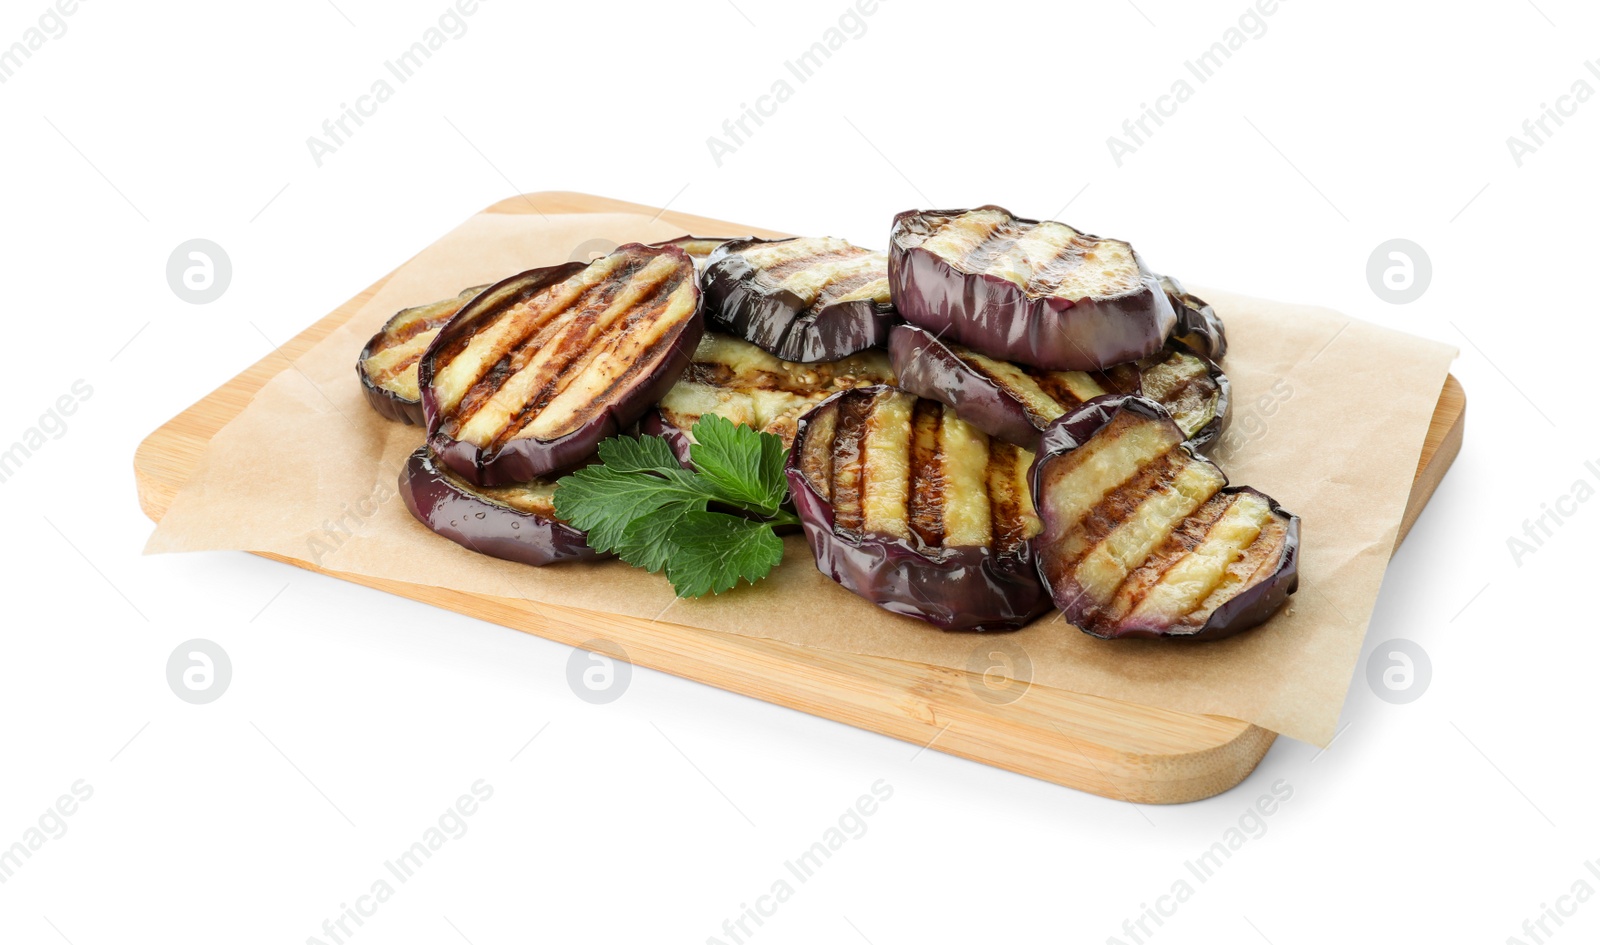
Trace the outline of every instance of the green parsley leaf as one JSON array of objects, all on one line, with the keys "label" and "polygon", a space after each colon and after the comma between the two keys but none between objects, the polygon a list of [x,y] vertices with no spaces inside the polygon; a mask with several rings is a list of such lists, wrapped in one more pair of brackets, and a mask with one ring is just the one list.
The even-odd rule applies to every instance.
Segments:
[{"label": "green parsley leaf", "polygon": [[697,597],[731,590],[741,579],[752,583],[764,577],[782,560],[783,544],[768,523],[716,512],[691,511],[683,513],[672,533],[672,553],[666,564],[668,577],[679,597]]},{"label": "green parsley leaf", "polygon": [[658,436],[647,436],[636,438],[629,436],[615,436],[602,441],[598,447],[599,457],[606,468],[619,473],[646,472],[657,472],[667,475],[683,471],[667,440]]},{"label": "green parsley leaf", "polygon": [[603,464],[583,468],[561,479],[555,492],[554,500],[557,514],[575,527],[586,531],[589,546],[601,551],[614,551],[622,541],[626,527],[637,518],[676,503],[696,503],[703,509],[711,492],[690,473],[678,467],[659,474],[617,471]]},{"label": "green parsley leaf", "polygon": [[673,501],[633,520],[624,528],[620,540],[614,550],[621,560],[656,574],[666,568],[676,549],[673,540],[674,531],[686,513],[706,510],[705,499],[693,500]]},{"label": "green parsley leaf", "polygon": [[691,458],[700,476],[714,487],[724,501],[768,516],[774,516],[788,493],[783,469],[786,452],[780,438],[731,421],[721,416],[707,413],[693,427],[694,444],[690,447]]},{"label": "green parsley leaf", "polygon": [[[664,571],[679,596],[694,597],[731,590],[742,581],[754,584],[780,563],[784,546],[773,527],[798,521],[795,515],[782,509],[788,491],[783,469],[787,453],[779,438],[707,413],[692,428],[694,470],[684,470],[664,437],[611,437],[597,446],[600,464],[584,467],[558,480],[554,500],[557,516],[585,532],[589,546],[656,574]],[[722,508],[732,507],[744,514],[710,510],[713,503]]]}]

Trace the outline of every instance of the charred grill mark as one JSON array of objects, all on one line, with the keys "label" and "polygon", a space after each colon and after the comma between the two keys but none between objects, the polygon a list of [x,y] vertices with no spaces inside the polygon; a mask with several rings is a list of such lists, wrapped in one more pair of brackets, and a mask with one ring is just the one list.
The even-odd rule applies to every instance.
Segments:
[{"label": "charred grill mark", "polygon": [[1120,620],[1139,606],[1171,567],[1201,544],[1215,524],[1232,504],[1233,496],[1217,494],[1189,515],[1139,566],[1132,570],[1117,592],[1107,610],[1112,618]]},{"label": "charred grill mark", "polygon": [[945,485],[941,472],[940,428],[944,406],[934,401],[919,399],[914,407],[911,428],[911,481],[908,516],[913,533],[925,544],[931,547],[940,547],[944,540],[944,519]]},{"label": "charred grill mark", "polygon": [[999,553],[1012,553],[1019,549],[1037,530],[1037,519],[1034,515],[1025,480],[1027,465],[1024,459],[1031,460],[1031,454],[1012,444],[997,440],[991,440],[991,458],[988,473],[988,487],[993,525],[993,546]]},{"label": "charred grill mark", "polygon": [[802,448],[802,470],[813,488],[829,502],[833,502],[833,448],[839,411],[838,401],[819,410],[808,422],[806,436]]},{"label": "charred grill mark", "polygon": [[836,433],[832,440],[831,489],[836,527],[847,532],[859,532],[864,523],[863,494],[863,459],[861,448],[873,399],[870,395],[852,395],[841,398],[838,404]]},{"label": "charred grill mark", "polygon": [[[1093,376],[1084,372],[1060,372],[1024,367],[1024,371],[1043,393],[1061,407],[1063,412],[1107,391]],[[1045,424],[1060,414],[1042,418]]]},{"label": "charred grill mark", "polygon": [[[684,282],[683,273],[677,272],[671,277],[647,289],[645,295],[635,301],[627,314],[602,327],[598,335],[591,334],[593,327],[611,300],[607,298],[601,305],[586,309],[572,320],[557,340],[558,348],[543,372],[544,382],[501,429],[490,445],[497,447],[514,438],[596,361],[615,350],[638,325],[651,323],[664,313],[672,295]],[[589,410],[575,417],[568,427],[575,427],[595,411],[604,407],[604,395],[592,399]],[[641,366],[635,361],[623,376],[632,377]],[[614,382],[606,388],[608,393],[617,386]]]},{"label": "charred grill mark", "polygon": [[[498,393],[501,387],[531,361],[550,339],[568,326],[560,317],[568,311],[590,311],[593,306],[605,306],[619,289],[618,284],[606,279],[586,285],[563,304],[559,303],[563,293],[575,279],[581,278],[581,273],[564,282],[547,288],[514,304],[499,317],[517,319],[522,323],[502,340],[503,354],[469,385],[442,425],[443,431],[454,437]],[[461,357],[474,337],[488,328],[487,324],[475,332],[463,332],[440,354],[437,364],[448,364]]]},{"label": "charred grill mark", "polygon": [[984,435],[939,402],[920,398],[892,388],[845,393],[811,416],[800,449],[800,468],[810,485],[833,505],[835,531],[852,536],[868,533],[899,539],[923,553],[955,548],[986,547],[1003,554],[1015,554],[1041,529],[1033,507],[1025,476],[1033,453]]},{"label": "charred grill mark", "polygon": [[870,283],[883,278],[886,271],[886,266],[882,272],[874,271],[859,272],[827,283],[814,301],[808,308],[813,310],[823,308],[834,301]]},{"label": "charred grill mark", "polygon": [[761,270],[762,276],[775,283],[780,283],[795,274],[835,262],[840,262],[869,254],[871,251],[858,247],[851,246],[837,249],[828,249],[783,261],[777,264]]},{"label": "charred grill mark", "polygon": [[1132,611],[1132,616],[1160,614],[1187,625],[1202,624],[1216,604],[1232,596],[1241,588],[1236,583],[1229,587],[1230,572],[1240,568],[1240,562],[1249,557],[1250,549],[1259,543],[1262,529],[1273,517],[1265,500],[1251,493],[1243,492],[1228,496],[1229,501],[1222,513],[1212,524],[1201,541],[1187,554],[1172,562],[1160,578],[1148,589],[1144,598]]},{"label": "charred grill mark", "polygon": [[1139,470],[1135,475],[1110,491],[1063,535],[1052,557],[1061,575],[1072,575],[1085,557],[1104,541],[1119,524],[1126,520],[1151,493],[1169,487],[1179,466],[1179,451],[1171,451]]},{"label": "charred grill mark", "polygon": [[[698,361],[691,363],[682,380],[685,382],[702,384],[713,387],[730,387],[738,376],[734,369],[723,363],[713,361],[709,362]],[[775,385],[762,384],[758,386],[773,390]],[[762,377],[771,376],[763,372]]]},{"label": "charred grill mark", "polygon": [[1006,222],[995,228],[957,263],[957,267],[973,273],[982,273],[987,271],[997,258],[1010,251],[1024,230],[1013,222]]}]

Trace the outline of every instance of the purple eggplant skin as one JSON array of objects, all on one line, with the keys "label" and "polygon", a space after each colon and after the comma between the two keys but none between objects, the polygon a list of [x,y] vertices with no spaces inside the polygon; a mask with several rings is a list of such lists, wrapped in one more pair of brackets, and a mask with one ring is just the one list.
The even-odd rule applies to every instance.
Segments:
[{"label": "purple eggplant skin", "polygon": [[956,410],[963,418],[988,434],[1029,449],[1036,447],[1040,433],[1021,404],[988,379],[975,372],[933,333],[912,325],[899,325],[890,333],[889,350],[899,387],[923,397],[937,400]]},{"label": "purple eggplant skin", "polygon": [[599,560],[610,556],[590,548],[583,532],[553,518],[517,509],[478,494],[456,481],[437,462],[426,445],[411,454],[399,478],[399,491],[410,513],[431,530],[472,551],[510,561],[537,566],[567,561]]},{"label": "purple eggplant skin", "polygon": [[[1141,278],[1140,290],[1114,298],[1071,300],[1057,297],[1029,298],[1023,288],[997,275],[962,273],[936,254],[910,243],[926,228],[925,217],[956,217],[967,210],[909,210],[896,215],[890,234],[889,279],[894,305],[903,319],[989,356],[1051,370],[1096,370],[1147,356],[1158,351],[1176,322],[1176,314],[1154,275],[1135,252]],[[1000,211],[1021,224],[1032,225],[1040,221],[1016,217],[1005,210],[991,205],[974,209]]]},{"label": "purple eggplant skin", "polygon": [[[648,368],[606,407],[574,431],[549,440],[517,438],[490,452],[441,432],[443,418],[432,384],[438,354],[459,338],[469,334],[504,307],[523,301],[585,269],[588,263],[570,262],[528,271],[509,278],[486,289],[443,328],[420,360],[419,374],[429,444],[441,460],[474,485],[488,487],[530,481],[576,468],[593,454],[599,442],[632,426],[673,386],[690,364],[704,328],[703,298],[699,299],[695,312],[665,344],[659,345]],[[619,247],[615,252],[672,253],[692,266],[692,257],[676,246],[653,247],[634,243]]]},{"label": "purple eggplant skin", "polygon": [[787,361],[802,363],[837,360],[867,349],[885,344],[891,327],[901,321],[893,306],[866,299],[823,306],[812,318],[800,319],[806,304],[792,292],[761,286],[755,281],[756,269],[738,253],[754,245],[785,241],[751,238],[722,244],[712,254],[703,275],[707,320],[711,328],[740,337]]},{"label": "purple eggplant skin", "polygon": [[[1218,606],[1198,628],[1174,628],[1159,622],[1123,626],[1118,632],[1108,635],[1084,629],[1084,633],[1104,639],[1167,639],[1218,640],[1266,623],[1298,589],[1298,561],[1300,554],[1300,517],[1283,509],[1275,499],[1251,487],[1225,485],[1217,495],[1253,494],[1266,502],[1272,515],[1287,523],[1283,546],[1272,575]],[[1143,417],[1172,421],[1162,406],[1136,394],[1100,397],[1085,403],[1052,423],[1041,436],[1029,477],[1034,503],[1042,519],[1051,515],[1049,503],[1041,493],[1044,469],[1048,463],[1085,444],[1124,409]],[[1074,620],[1074,600],[1057,601],[1069,622]],[[1036,555],[1041,583],[1050,587],[1043,560]],[[1199,458],[1189,443],[1177,447]],[[1050,530],[1047,526],[1034,540],[1041,543]]]},{"label": "purple eggplant skin", "polygon": [[1172,336],[1203,357],[1213,362],[1220,362],[1226,354],[1228,345],[1224,325],[1220,317],[1209,303],[1188,292],[1178,280],[1170,276],[1163,275],[1158,278],[1176,312],[1177,320]]},{"label": "purple eggplant skin", "polygon": [[[897,386],[926,398],[937,400],[956,410],[966,420],[989,435],[1029,449],[1038,447],[1041,430],[1049,425],[1041,419],[1037,422],[1019,399],[968,365],[942,340],[924,328],[902,324],[893,329],[888,347],[897,378]],[[1218,366],[1186,346],[1179,345],[1181,353],[1199,359],[1218,390],[1214,416],[1191,435],[1187,442],[1196,449],[1205,449],[1217,440],[1230,418],[1231,384]],[[1097,378],[1113,390],[1105,397],[1141,392],[1136,374],[1132,389],[1120,388],[1103,375]],[[1162,359],[1170,350],[1165,348],[1148,361]]]},{"label": "purple eggplant skin", "polygon": [[811,416],[835,399],[874,388],[861,388],[832,395],[798,421],[798,431],[785,466],[792,501],[819,570],[845,588],[892,613],[919,619],[946,631],[1008,631],[1020,629],[1055,606],[1034,565],[1031,544],[1025,542],[1015,554],[998,554],[985,547],[945,548],[921,552],[904,540],[873,535],[846,534],[835,528],[835,512],[830,502],[816,491],[799,466]]}]

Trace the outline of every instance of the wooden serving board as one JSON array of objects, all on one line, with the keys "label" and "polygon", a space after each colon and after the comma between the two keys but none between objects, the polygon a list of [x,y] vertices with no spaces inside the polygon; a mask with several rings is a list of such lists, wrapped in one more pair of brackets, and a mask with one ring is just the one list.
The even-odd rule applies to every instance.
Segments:
[{"label": "wooden serving board", "polygon": [[[1213,796],[1239,784],[1256,766],[1277,735],[1240,720],[1174,711],[1034,685],[1011,704],[994,705],[974,694],[983,684],[963,670],[819,650],[773,641],[603,613],[483,595],[322,570],[305,561],[268,554],[271,558],[575,646],[600,638],[620,644],[631,662],[1080,790],[1137,803],[1177,803]],[[297,336],[156,430],[139,446],[134,463],[142,509],[158,522],[200,461],[211,437],[245,408],[256,392],[272,377],[351,317],[388,280],[388,275]],[[1465,399],[1460,383],[1448,377],[1434,414],[1399,533],[1403,539],[1461,448]],[[491,213],[659,213],[656,208],[577,193],[552,192],[515,196],[486,209]],[[785,234],[665,210],[659,216],[688,233],[781,236]]]}]

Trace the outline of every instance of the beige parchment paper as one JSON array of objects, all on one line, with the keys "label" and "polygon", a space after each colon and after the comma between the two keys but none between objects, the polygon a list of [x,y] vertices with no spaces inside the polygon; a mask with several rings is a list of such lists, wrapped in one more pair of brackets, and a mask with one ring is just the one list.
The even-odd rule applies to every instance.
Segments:
[{"label": "beige parchment paper", "polygon": [[[248,407],[213,439],[194,477],[179,494],[147,545],[146,553],[213,550],[264,551],[311,561],[325,569],[669,621],[713,631],[765,637],[813,647],[965,669],[978,640],[971,634],[946,634],[878,609],[821,576],[800,536],[788,538],[783,564],[765,581],[718,597],[677,601],[665,579],[616,562],[534,568],[479,556],[429,532],[410,516],[396,492],[397,471],[423,437],[419,428],[385,421],[366,406],[353,369],[362,344],[394,312],[532,267],[563,262],[588,240],[656,240],[680,235],[674,225],[632,214],[483,215],[471,219],[408,263],[348,323],[265,385]],[[1408,498],[1426,431],[1456,349],[1312,307],[1271,302],[1205,290],[1227,325],[1231,347],[1223,364],[1233,384],[1233,420],[1217,457],[1234,483],[1259,487],[1302,517],[1301,583],[1287,607],[1261,628],[1218,642],[1102,641],[1086,636],[1053,613],[1009,637],[1030,656],[1034,684],[1187,711],[1241,719],[1324,747],[1332,737]]]}]

